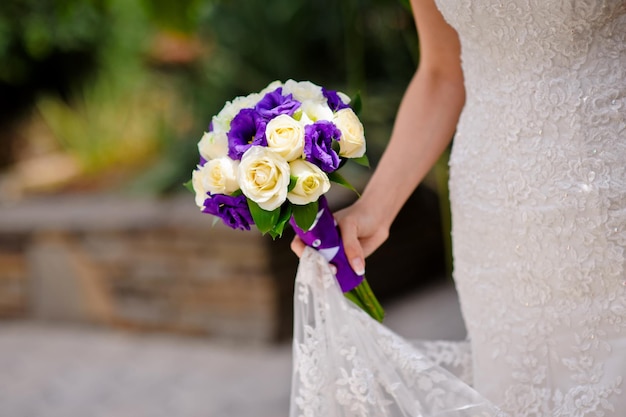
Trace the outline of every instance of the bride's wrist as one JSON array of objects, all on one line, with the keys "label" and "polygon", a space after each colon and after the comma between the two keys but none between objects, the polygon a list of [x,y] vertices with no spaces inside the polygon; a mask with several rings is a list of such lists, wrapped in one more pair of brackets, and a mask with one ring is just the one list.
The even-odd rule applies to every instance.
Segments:
[{"label": "bride's wrist", "polygon": [[376,228],[389,230],[395,216],[393,211],[386,201],[378,199],[370,198],[365,194],[355,202],[355,208],[368,220],[366,221],[372,225],[376,225]]}]

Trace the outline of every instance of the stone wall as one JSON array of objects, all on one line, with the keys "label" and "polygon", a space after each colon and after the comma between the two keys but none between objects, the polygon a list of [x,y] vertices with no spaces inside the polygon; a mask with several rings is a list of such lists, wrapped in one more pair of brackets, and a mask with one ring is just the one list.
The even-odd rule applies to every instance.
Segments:
[{"label": "stone wall", "polygon": [[[161,200],[133,199],[111,196],[61,197],[27,201],[11,206],[0,206],[0,318],[25,318],[94,324],[150,331],[166,331],[253,342],[269,342],[289,336],[291,331],[293,282],[298,260],[289,250],[290,232],[276,242],[258,233],[232,230],[219,223],[212,227],[212,218],[199,212],[188,195]],[[368,279],[376,292],[384,299],[414,287],[418,281],[440,274],[443,263],[436,200],[431,194],[417,193],[405,208],[392,232],[393,236],[368,263]]]},{"label": "stone wall", "polygon": [[27,264],[26,260],[21,253],[19,243],[19,237],[2,236],[0,240],[0,317],[17,317],[24,316],[27,312],[27,291],[26,286]]},{"label": "stone wall", "polygon": [[[144,330],[163,330],[255,341],[270,341],[289,331],[290,318],[284,316],[278,296],[291,290],[277,288],[285,281],[276,277],[289,274],[289,266],[275,266],[270,256],[276,243],[258,234],[232,230],[220,224],[211,227],[212,219],[198,212],[187,196],[165,200],[131,200],[114,197],[69,198],[38,200],[0,209],[0,317],[29,317],[45,320],[95,323]],[[295,258],[291,263],[291,276],[295,268]]]}]

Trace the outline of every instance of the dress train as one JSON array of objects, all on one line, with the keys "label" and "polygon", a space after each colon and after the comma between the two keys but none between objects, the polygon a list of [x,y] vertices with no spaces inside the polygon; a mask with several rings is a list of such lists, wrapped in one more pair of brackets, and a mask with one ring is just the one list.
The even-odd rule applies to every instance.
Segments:
[{"label": "dress train", "polygon": [[[503,416],[505,415],[459,378],[433,361],[426,351],[418,348],[373,319],[344,297],[326,261],[315,250],[307,248],[301,259],[296,279],[294,299],[294,337],[293,346],[294,360],[291,400],[290,417],[347,417],[351,416],[402,417],[479,417]],[[458,367],[459,363],[452,359],[448,364]],[[429,341],[421,347],[428,348]]]}]

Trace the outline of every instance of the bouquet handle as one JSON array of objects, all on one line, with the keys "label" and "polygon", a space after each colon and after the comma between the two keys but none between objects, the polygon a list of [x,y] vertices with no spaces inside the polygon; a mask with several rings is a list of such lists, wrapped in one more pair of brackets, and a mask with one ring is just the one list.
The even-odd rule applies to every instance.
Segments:
[{"label": "bouquet handle", "polygon": [[372,291],[364,276],[356,274],[351,267],[346,255],[339,229],[327,202],[326,196],[321,196],[318,202],[318,213],[312,226],[307,230],[300,229],[292,216],[290,222],[295,232],[306,245],[315,249],[330,263],[336,267],[336,278],[343,293],[348,298],[364,310],[377,321],[382,322],[384,315],[384,311]]}]

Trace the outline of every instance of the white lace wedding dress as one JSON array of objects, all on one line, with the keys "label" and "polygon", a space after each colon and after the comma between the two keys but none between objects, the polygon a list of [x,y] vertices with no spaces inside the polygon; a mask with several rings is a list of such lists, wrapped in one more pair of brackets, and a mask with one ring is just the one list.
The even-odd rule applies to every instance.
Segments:
[{"label": "white lace wedding dress", "polygon": [[296,280],[294,299],[294,362],[290,417],[493,417],[502,415],[496,408],[463,381],[447,371],[430,355],[436,352],[436,357],[443,360],[451,369],[467,374],[471,370],[468,353],[462,344],[435,342],[423,342],[416,347],[373,319],[345,298],[325,259],[315,250],[307,248],[301,259]]},{"label": "white lace wedding dress", "polygon": [[473,351],[474,388],[514,417],[557,416],[626,416],[626,149],[626,0],[437,0],[442,13],[460,35],[467,100],[459,125],[450,162],[455,278]]},{"label": "white lace wedding dress", "polygon": [[626,416],[626,86],[626,0],[437,0],[439,9],[460,35],[467,96],[450,159],[455,278],[471,345],[472,384],[480,395],[427,359],[445,358],[449,365],[468,371],[458,346],[444,343],[422,344],[418,350],[367,317],[343,300],[318,255],[309,251],[302,260],[297,283],[292,404],[291,417],[388,416],[453,416],[497,415],[496,406],[511,417],[613,417]]}]

